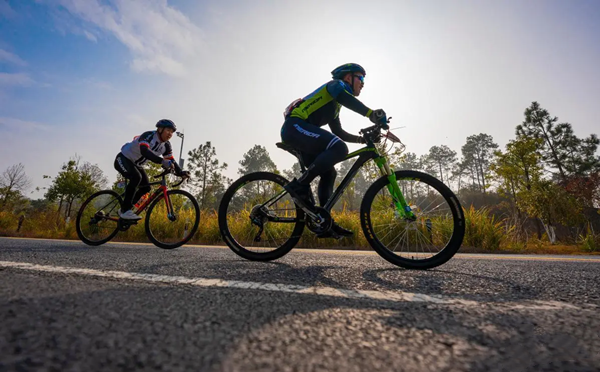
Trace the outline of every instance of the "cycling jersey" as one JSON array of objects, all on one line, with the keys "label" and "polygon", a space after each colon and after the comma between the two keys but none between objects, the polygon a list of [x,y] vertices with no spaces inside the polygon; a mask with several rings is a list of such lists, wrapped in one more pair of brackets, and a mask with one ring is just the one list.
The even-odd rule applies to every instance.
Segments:
[{"label": "cycling jersey", "polygon": [[294,107],[289,114],[289,117],[301,119],[309,123],[320,127],[329,124],[339,125],[339,112],[342,105],[364,116],[369,116],[372,111],[361,102],[354,97],[352,87],[347,83],[341,80],[335,79],[321,86],[315,91],[296,103]]},{"label": "cycling jersey", "polygon": [[148,131],[139,136],[135,137],[133,141],[129,142],[122,146],[121,153],[139,167],[143,165],[149,160],[159,164],[162,162],[162,158],[174,160],[171,145],[169,141],[161,142],[159,135],[156,131]]}]

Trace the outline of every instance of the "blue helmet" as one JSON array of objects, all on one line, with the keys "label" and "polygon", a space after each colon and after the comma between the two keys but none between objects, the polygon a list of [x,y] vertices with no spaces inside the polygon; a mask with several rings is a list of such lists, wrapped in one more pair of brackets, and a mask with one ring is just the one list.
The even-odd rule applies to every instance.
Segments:
[{"label": "blue helmet", "polygon": [[176,131],[177,129],[175,124],[172,120],[166,119],[161,119],[156,123],[156,127],[159,128],[170,128],[174,130],[172,131]]},{"label": "blue helmet", "polygon": [[358,64],[354,63],[347,63],[336,68],[331,72],[333,80],[334,79],[341,79],[348,73],[357,73],[355,72],[361,73],[365,76],[366,76],[366,72],[364,68]]}]

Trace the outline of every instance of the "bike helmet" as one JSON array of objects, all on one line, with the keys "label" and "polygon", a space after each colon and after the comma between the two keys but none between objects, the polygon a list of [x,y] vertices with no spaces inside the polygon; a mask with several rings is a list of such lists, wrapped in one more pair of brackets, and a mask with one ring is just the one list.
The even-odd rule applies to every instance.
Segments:
[{"label": "bike helmet", "polygon": [[174,130],[172,131],[176,131],[177,129],[175,124],[172,120],[166,119],[161,119],[156,123],[156,127],[159,128],[170,128]]},{"label": "bike helmet", "polygon": [[364,74],[362,75],[366,76],[366,72],[364,68],[358,64],[354,63],[347,63],[336,68],[331,72],[333,79],[341,79],[348,73],[354,73],[358,72]]}]

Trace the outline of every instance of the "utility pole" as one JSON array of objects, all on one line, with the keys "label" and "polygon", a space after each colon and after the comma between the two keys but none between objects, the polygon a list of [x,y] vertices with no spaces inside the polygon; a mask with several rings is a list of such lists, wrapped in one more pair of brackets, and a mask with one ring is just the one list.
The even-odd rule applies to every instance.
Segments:
[{"label": "utility pole", "polygon": [[180,153],[179,160],[179,165],[182,170],[184,165],[184,160],[182,157],[182,152],[184,140],[184,133],[180,132],[176,132],[176,135],[181,138],[182,142],[181,143]]}]

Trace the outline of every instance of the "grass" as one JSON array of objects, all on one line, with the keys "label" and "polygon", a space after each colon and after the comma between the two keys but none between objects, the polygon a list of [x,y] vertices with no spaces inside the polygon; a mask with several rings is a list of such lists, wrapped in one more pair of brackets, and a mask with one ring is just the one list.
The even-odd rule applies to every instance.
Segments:
[{"label": "grass", "polygon": [[[464,242],[459,252],[468,253],[513,253],[536,254],[600,254],[600,235],[594,234],[589,226],[585,235],[580,235],[577,245],[551,245],[546,241],[534,239],[527,242],[516,242],[510,239],[511,228],[505,225],[505,221],[499,221],[484,208],[478,209],[471,208],[465,209],[466,229]],[[78,239],[75,229],[75,219],[66,224],[63,218],[58,217],[56,211],[46,211],[24,220],[20,232],[16,232],[18,224],[18,217],[9,212],[3,210],[0,214],[0,236],[7,236],[58,239]],[[351,211],[332,212],[336,222],[354,232],[354,236],[340,240],[330,239],[319,239],[306,228],[297,247],[301,248],[319,248],[363,250],[372,250],[363,234],[358,213]],[[190,242],[192,244],[223,245],[218,226],[218,217],[216,211],[202,211],[198,231]],[[127,232],[119,232],[113,241],[148,242],[144,228],[145,218],[138,225],[132,226]],[[249,224],[247,218],[241,218],[237,224],[232,224],[231,229],[234,235],[247,233]],[[382,215],[377,218],[387,218]],[[162,229],[168,229],[167,225]],[[275,231],[269,230],[275,235]]]}]

